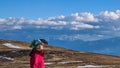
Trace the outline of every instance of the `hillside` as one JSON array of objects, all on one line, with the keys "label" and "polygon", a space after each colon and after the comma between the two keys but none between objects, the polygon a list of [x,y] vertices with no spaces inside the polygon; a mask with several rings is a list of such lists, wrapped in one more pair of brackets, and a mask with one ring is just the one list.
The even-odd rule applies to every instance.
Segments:
[{"label": "hillside", "polygon": [[100,30],[96,30],[92,29],[88,30],[72,30],[64,29],[58,30],[47,28],[43,29],[45,28],[28,28],[30,29],[25,28],[27,29],[10,30],[0,31],[1,32],[0,34],[0,38],[9,39],[15,40],[30,41],[33,39],[38,38],[43,38],[43,37],[49,41],[52,45],[56,45],[62,47],[71,49],[79,51],[89,52],[102,53],[100,54],[115,55],[120,56],[120,52],[119,51],[120,45],[119,40],[120,42],[120,37],[114,36],[116,37],[112,37],[112,35],[108,35],[101,33],[103,34],[99,33],[102,31]]},{"label": "hillside", "polygon": [[[46,68],[119,68],[120,66],[120,57],[118,56],[106,55],[93,53],[83,52],[79,52],[67,49],[54,46],[48,45],[50,46],[45,46],[45,62]],[[0,68],[29,68],[29,57],[30,59],[29,55],[28,55],[31,49],[28,47],[30,43],[26,42],[18,41],[6,40],[0,39]]]}]

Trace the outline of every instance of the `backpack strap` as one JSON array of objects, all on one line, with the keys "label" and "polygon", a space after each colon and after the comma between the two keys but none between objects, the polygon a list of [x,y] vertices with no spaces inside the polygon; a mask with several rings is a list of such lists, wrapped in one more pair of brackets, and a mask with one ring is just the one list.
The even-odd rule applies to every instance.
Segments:
[{"label": "backpack strap", "polygon": [[33,52],[37,49],[33,48],[29,54],[29,56],[32,56]]}]

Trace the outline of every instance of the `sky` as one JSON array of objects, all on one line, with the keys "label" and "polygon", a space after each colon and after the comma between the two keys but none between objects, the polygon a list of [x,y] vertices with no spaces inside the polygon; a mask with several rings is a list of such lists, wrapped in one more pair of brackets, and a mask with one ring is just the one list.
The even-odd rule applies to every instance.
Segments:
[{"label": "sky", "polygon": [[95,14],[96,14],[103,11],[115,11],[120,9],[120,0],[0,0],[0,18],[16,17],[17,18],[23,17],[25,18],[32,19],[43,18],[45,19],[51,17],[59,16],[61,15],[68,16],[73,13],[89,12]]}]

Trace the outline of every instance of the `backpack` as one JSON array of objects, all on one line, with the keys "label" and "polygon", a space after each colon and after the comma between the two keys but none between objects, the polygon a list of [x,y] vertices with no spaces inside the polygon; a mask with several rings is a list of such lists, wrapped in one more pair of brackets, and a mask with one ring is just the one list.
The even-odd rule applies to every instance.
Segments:
[{"label": "backpack", "polygon": [[35,48],[33,49],[37,48],[37,46],[41,44],[41,42],[38,38],[38,40],[33,40],[30,45],[29,47],[31,48]]}]

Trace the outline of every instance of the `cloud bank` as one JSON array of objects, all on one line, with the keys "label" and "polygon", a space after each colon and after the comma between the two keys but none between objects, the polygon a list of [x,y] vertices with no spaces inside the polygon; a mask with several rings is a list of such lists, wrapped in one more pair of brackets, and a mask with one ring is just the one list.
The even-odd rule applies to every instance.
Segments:
[{"label": "cloud bank", "polygon": [[[120,22],[119,23],[120,19],[120,10],[115,10],[117,11],[111,12],[107,11],[101,12],[95,15],[95,14],[90,13],[86,12],[82,13],[76,13],[72,14],[69,16],[63,16],[63,15],[56,17],[52,17],[45,19],[38,18],[38,20],[33,20],[22,18],[15,18],[11,17],[7,18],[0,18],[0,26],[3,26],[0,29],[15,29],[30,28],[32,27],[37,28],[48,28],[57,29],[57,27],[60,29],[65,28],[74,30],[89,29],[93,29],[104,28],[106,26],[113,27],[117,27],[115,26],[117,23],[117,26]],[[119,28],[114,28],[115,30],[119,30]]]},{"label": "cloud bank", "polygon": [[[74,13],[68,16],[61,15],[61,16],[54,17],[50,17],[46,19],[38,18],[37,20],[22,18],[24,17],[18,18],[11,17],[5,18],[0,18],[0,31],[9,30],[13,30],[20,29],[18,30],[25,29],[33,28],[42,29],[51,29],[60,30],[64,29],[78,31],[84,31],[84,30],[86,31],[96,33],[91,35],[87,33],[86,38],[85,37],[83,39],[85,38],[85,39],[90,38],[92,37],[96,38],[96,37],[100,39],[106,37],[111,37],[109,36],[113,37],[113,36],[115,37],[120,36],[120,10],[115,10],[117,11],[103,11],[97,14],[93,14],[89,12],[78,13]],[[79,39],[79,36],[81,39],[83,35],[78,35],[68,36],[64,35],[66,36],[62,36],[66,38],[70,37],[68,38],[72,39],[77,38]],[[93,38],[92,40],[94,40]]]},{"label": "cloud bank", "polygon": [[[30,28],[45,28],[60,29],[65,28],[74,30],[89,29],[96,29],[105,28],[109,29],[107,28],[112,27],[111,29],[115,30],[119,30],[120,28],[117,27],[117,26],[120,22],[120,10],[115,10],[117,11],[111,12],[107,11],[101,12],[97,14],[93,14],[88,12],[80,13],[74,13],[69,16],[63,16],[63,15],[56,17],[52,17],[45,19],[38,18],[38,20],[33,20],[22,18],[15,18],[11,17],[7,18],[0,18],[0,23],[1,29],[0,27],[1,31],[3,29],[15,29]],[[106,27],[107,26],[109,27]]]}]

